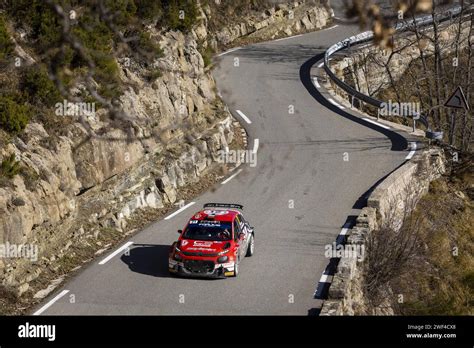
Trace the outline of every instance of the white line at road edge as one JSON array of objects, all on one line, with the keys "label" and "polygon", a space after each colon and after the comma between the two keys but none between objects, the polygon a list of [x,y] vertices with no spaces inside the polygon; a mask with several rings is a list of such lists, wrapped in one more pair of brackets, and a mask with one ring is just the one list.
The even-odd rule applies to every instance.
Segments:
[{"label": "white line at road edge", "polygon": [[341,109],[345,109],[345,107],[343,107],[343,106],[339,104],[331,98],[328,98],[329,102]]},{"label": "white line at road edge", "polygon": [[337,24],[333,26],[325,29],[323,30],[328,30],[333,29],[339,26]]},{"label": "white line at road edge", "polygon": [[278,42],[281,41],[291,39],[302,36],[304,34],[298,34],[300,35],[289,36],[291,37],[286,37],[274,40],[274,42]]},{"label": "white line at road edge", "polygon": [[224,55],[238,50],[242,48],[241,47],[237,47],[235,48],[234,48],[224,52],[217,55],[219,57]]},{"label": "white line at road edge", "polygon": [[411,145],[411,149],[412,149],[406,157],[405,159],[407,160],[411,159],[414,155],[416,151],[417,147],[417,143],[416,142],[412,142],[410,143]]},{"label": "white line at road edge", "polygon": [[255,139],[254,140],[254,145],[253,152],[256,154],[258,150],[259,146],[259,139],[257,138]]},{"label": "white line at road edge", "polygon": [[236,111],[243,120],[244,118],[244,121],[249,124],[251,124],[252,123],[250,119],[241,111],[240,110],[236,110]]},{"label": "white line at road edge", "polygon": [[58,300],[69,292],[69,290],[64,290],[56,296],[45,305],[33,314],[35,316],[37,316],[44,312],[47,309]]},{"label": "white line at road edge", "polygon": [[173,213],[164,218],[164,220],[166,220],[170,219],[186,209],[191,206],[195,204],[195,202],[191,202],[189,203]]},{"label": "white line at road edge", "polygon": [[317,77],[314,77],[313,80],[314,83],[317,88],[320,88],[321,87],[317,79]]},{"label": "white line at road edge", "polygon": [[331,283],[333,278],[333,275],[322,274],[322,275],[319,281],[321,283]]},{"label": "white line at road edge", "polygon": [[350,228],[351,228],[351,222],[346,222],[343,226],[343,227],[340,232],[339,235],[341,236],[345,236]]},{"label": "white line at road edge", "polygon": [[364,120],[368,122],[376,125],[385,129],[390,129],[390,127],[384,125],[372,120],[367,118],[363,118]]},{"label": "white line at road edge", "polygon": [[342,236],[346,235],[349,229],[350,228],[343,227],[339,234],[339,235],[343,235]]},{"label": "white line at road edge", "polygon": [[111,259],[118,254],[123,250],[127,248],[134,243],[132,242],[134,241],[129,241],[131,242],[128,242],[121,247],[105,258],[101,261],[100,260],[99,265],[102,265],[109,261]]},{"label": "white line at road edge", "polygon": [[224,185],[225,184],[235,177],[242,172],[242,169],[238,169],[240,170],[236,170],[238,171],[232,175],[225,180],[220,184]]}]

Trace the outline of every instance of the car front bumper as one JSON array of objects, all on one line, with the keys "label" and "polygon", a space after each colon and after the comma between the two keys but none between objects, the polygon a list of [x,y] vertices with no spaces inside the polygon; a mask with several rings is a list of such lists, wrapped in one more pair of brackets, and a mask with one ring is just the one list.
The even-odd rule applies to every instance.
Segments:
[{"label": "car front bumper", "polygon": [[[189,260],[179,261],[173,259],[169,259],[169,272],[175,274],[183,276],[193,277],[214,278],[225,278],[234,275],[235,266],[234,262],[230,262],[221,264],[214,263],[211,261]],[[201,266],[200,261],[202,264]]]}]

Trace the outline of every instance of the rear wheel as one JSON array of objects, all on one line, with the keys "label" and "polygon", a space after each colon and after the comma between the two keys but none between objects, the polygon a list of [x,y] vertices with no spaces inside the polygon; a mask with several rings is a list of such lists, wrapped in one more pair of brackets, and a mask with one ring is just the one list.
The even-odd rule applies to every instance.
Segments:
[{"label": "rear wheel", "polygon": [[246,253],[246,257],[251,257],[254,253],[254,238],[253,234],[252,234],[249,241]]}]

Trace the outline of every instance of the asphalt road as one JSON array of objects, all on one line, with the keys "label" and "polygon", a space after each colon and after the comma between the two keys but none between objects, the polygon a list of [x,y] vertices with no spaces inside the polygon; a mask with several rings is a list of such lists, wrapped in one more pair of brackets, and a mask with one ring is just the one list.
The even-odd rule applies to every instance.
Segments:
[{"label": "asphalt road", "polygon": [[[316,312],[322,303],[314,295],[320,278],[329,261],[324,254],[324,247],[333,242],[350,216],[357,215],[365,193],[379,180],[401,164],[407,155],[406,142],[401,136],[361,120],[326,101],[324,89],[314,87],[310,78],[319,74],[318,57],[328,46],[359,31],[357,27],[340,26],[280,41],[252,45],[221,56],[219,65],[214,72],[220,92],[233,113],[241,120],[235,111],[240,110],[251,120],[251,124],[242,121],[250,136],[249,146],[253,148],[255,139],[259,142],[257,167],[245,165],[242,172],[225,184],[218,183],[215,191],[206,193],[194,200],[196,204],[167,220],[157,221],[133,237],[129,257],[120,253],[104,264],[99,264],[100,258],[46,299],[42,306],[66,289],[70,291],[48,307],[42,314],[53,315],[142,314],[258,314],[305,315]],[[167,269],[168,246],[178,237],[176,230],[182,228],[191,215],[209,201],[243,203],[246,218],[256,229],[255,255],[241,262],[239,277],[222,280],[187,279],[169,277]],[[236,57],[240,66],[234,66]],[[292,104],[295,113],[289,113]],[[74,304],[70,300],[74,294]]]}]

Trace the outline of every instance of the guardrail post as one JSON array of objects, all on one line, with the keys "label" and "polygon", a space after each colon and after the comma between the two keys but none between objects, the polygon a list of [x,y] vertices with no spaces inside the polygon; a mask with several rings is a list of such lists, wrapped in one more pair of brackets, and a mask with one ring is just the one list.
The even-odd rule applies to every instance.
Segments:
[{"label": "guardrail post", "polygon": [[355,108],[354,107],[354,95],[351,95],[351,109]]},{"label": "guardrail post", "polygon": [[413,134],[416,130],[416,121],[414,117],[413,120]]}]

